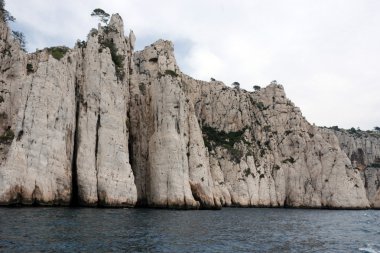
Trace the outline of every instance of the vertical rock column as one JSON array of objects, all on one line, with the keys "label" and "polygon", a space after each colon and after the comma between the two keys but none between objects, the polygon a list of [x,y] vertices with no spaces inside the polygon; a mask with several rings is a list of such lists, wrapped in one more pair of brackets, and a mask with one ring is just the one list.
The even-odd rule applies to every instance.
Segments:
[{"label": "vertical rock column", "polygon": [[170,42],[160,40],[135,55],[135,66],[136,75],[131,78],[131,106],[130,110],[131,120],[131,128],[133,140],[133,168],[135,172],[140,204],[156,207],[181,208],[199,208],[199,203],[193,197],[190,185],[188,156],[190,155],[188,150],[189,134],[189,105],[184,93],[179,72],[173,54],[173,47]]},{"label": "vertical rock column", "polygon": [[129,162],[127,116],[127,107],[129,96],[128,90],[129,62],[130,45],[124,35],[123,21],[119,15],[113,15],[108,26],[100,27],[98,31],[91,33],[87,44],[83,51],[83,75],[80,79],[79,91],[80,99],[77,136],[78,145],[76,163],[78,186],[79,203],[83,205],[120,206],[135,206],[137,196],[133,173]]}]

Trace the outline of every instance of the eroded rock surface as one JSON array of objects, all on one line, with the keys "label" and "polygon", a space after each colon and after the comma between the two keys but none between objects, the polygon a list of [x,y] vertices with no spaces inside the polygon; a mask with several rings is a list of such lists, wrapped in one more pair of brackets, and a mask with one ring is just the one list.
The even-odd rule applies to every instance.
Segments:
[{"label": "eroded rock surface", "polygon": [[12,37],[6,24],[0,23],[1,84],[0,113],[1,156],[0,173],[0,204],[30,204],[59,205],[78,204],[88,206],[146,206],[164,208],[219,208],[223,206],[280,206],[322,208],[365,208],[378,206],[378,173],[366,171],[362,181],[359,166],[352,166],[351,158],[362,149],[363,164],[377,160],[379,143],[375,140],[363,143],[344,139],[330,130],[317,128],[307,122],[299,110],[286,96],[283,87],[274,83],[255,92],[229,88],[219,81],[207,82],[196,80],[182,73],[176,63],[172,42],[160,40],[138,52],[133,52],[135,41],[133,31],[126,37],[120,15],[113,15],[108,25],[91,30],[87,42],[78,42],[74,49],[65,49],[58,58],[53,49],[47,49],[31,54],[24,53]]}]

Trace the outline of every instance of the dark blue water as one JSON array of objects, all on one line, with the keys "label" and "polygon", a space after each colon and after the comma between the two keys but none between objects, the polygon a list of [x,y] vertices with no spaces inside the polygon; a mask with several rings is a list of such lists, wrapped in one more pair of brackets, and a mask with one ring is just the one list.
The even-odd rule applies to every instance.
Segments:
[{"label": "dark blue water", "polygon": [[369,210],[363,211],[307,210],[295,209],[253,209],[225,208],[220,211],[183,211],[140,209],[38,208],[0,208],[0,252],[110,252],[115,251],[120,252],[380,252],[380,211]]}]

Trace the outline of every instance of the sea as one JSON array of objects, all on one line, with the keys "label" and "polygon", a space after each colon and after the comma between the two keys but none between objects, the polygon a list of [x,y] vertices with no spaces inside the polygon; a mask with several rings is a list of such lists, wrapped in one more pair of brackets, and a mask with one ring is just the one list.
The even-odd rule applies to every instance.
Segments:
[{"label": "sea", "polygon": [[190,211],[151,209],[114,209],[92,208],[0,208],[0,252],[207,252],[364,252],[373,253],[380,252],[380,210],[324,210],[273,208],[224,208],[220,210],[204,210]]}]

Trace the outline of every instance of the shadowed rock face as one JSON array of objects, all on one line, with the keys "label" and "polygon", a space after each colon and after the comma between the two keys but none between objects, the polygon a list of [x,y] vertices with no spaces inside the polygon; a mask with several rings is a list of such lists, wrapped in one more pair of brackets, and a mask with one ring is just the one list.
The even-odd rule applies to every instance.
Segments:
[{"label": "shadowed rock face", "polygon": [[370,133],[362,131],[352,132],[340,129],[333,132],[338,138],[339,144],[341,148],[351,160],[352,164],[361,171],[362,178],[365,183],[367,194],[371,207],[376,208],[380,208],[380,173],[379,175],[380,167],[380,137],[379,133],[372,132]]},{"label": "shadowed rock face", "polygon": [[[229,88],[219,81],[205,82],[192,79],[181,72],[175,61],[172,42],[160,40],[138,52],[133,52],[135,38],[133,32],[125,38],[122,18],[113,14],[109,25],[90,32],[87,42],[80,42],[57,60],[48,49],[27,55],[10,36],[6,24],[0,23],[1,101],[0,132],[1,136],[0,203],[4,205],[15,204],[67,205],[71,203],[87,206],[146,206],[164,208],[219,208],[223,206],[279,206],[327,208],[368,208],[376,197],[376,192],[367,195],[364,183],[374,185],[376,180],[362,180],[358,169],[354,168],[348,156],[342,151],[335,133],[310,125],[291,101],[287,99],[282,85],[274,84],[255,92]],[[371,150],[362,148],[364,161]]]}]

